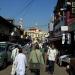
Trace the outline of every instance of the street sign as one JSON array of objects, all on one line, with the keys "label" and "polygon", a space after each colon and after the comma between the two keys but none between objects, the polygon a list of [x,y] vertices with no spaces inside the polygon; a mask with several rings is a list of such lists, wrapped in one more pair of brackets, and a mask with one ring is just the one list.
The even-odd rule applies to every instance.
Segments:
[{"label": "street sign", "polygon": [[61,26],[61,31],[68,31],[68,26]]}]

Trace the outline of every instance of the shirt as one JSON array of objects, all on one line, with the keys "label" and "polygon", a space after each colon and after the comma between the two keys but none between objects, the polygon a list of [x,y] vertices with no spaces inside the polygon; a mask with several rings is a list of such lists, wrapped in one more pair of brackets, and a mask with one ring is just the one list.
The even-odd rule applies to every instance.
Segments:
[{"label": "shirt", "polygon": [[54,49],[50,48],[52,49],[48,49],[47,56],[48,54],[48,60],[55,61],[57,53],[57,51],[58,50]]},{"label": "shirt", "polygon": [[20,75],[24,75],[25,73],[25,68],[27,65],[27,61],[26,57],[23,53],[19,53],[16,57],[14,63],[16,66],[16,73]]}]

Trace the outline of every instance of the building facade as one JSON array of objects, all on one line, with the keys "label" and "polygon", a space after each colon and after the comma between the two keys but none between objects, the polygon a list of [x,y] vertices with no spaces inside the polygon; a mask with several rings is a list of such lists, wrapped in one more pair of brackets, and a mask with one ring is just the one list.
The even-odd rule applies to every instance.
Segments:
[{"label": "building facade", "polygon": [[[51,38],[51,42],[52,41],[57,45],[57,49],[58,47],[60,51],[63,47],[63,45],[65,46],[65,49],[67,49],[69,48],[67,47],[72,47],[70,48],[69,49],[73,48],[75,37],[74,39],[75,33],[75,1],[73,0],[58,0],[55,8],[54,9],[54,26],[53,30],[54,28],[53,32],[53,36],[51,37],[53,37],[53,41]],[[62,26],[66,27],[65,26],[68,28],[67,31],[62,31],[61,28]],[[64,40],[65,41],[64,44],[63,44],[62,43],[62,39],[64,38],[62,38],[64,35],[62,34],[65,34],[65,37]],[[55,37],[57,39],[54,40]],[[70,33],[71,36],[69,36]],[[58,45],[60,45],[60,49],[59,46]],[[70,42],[69,44],[67,43]]]},{"label": "building facade", "polygon": [[6,19],[1,16],[0,17],[0,41],[5,41],[14,42],[16,42],[14,43],[19,42],[20,39],[22,34],[23,34],[23,29],[18,28],[18,26],[14,24],[12,19]]},{"label": "building facade", "polygon": [[31,36],[32,40],[35,41],[40,40],[40,41],[44,39],[48,34],[48,33],[41,30],[35,27],[32,27],[28,29],[27,34],[27,35]]}]

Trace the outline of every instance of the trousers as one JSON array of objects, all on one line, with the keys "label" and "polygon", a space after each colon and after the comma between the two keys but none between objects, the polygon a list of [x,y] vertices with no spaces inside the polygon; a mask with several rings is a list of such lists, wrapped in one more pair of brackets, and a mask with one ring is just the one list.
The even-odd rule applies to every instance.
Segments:
[{"label": "trousers", "polygon": [[52,75],[54,71],[54,65],[55,61],[50,61],[49,59],[49,65],[48,70]]}]

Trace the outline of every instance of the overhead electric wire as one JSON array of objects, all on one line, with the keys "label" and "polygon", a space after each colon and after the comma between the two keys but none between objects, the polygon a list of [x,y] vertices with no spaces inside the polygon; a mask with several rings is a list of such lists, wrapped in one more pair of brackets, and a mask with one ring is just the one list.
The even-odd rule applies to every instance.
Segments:
[{"label": "overhead electric wire", "polygon": [[28,0],[24,2],[27,2],[24,4],[26,4],[23,9],[19,12],[18,16],[22,15],[22,13],[24,13],[26,8],[27,8],[35,1],[33,0],[32,0],[28,2]]},{"label": "overhead electric wire", "polygon": [[[48,25],[37,25],[37,27],[43,26],[44,27]],[[26,25],[26,27],[30,27],[32,25]],[[33,25],[34,28],[36,25]]]},{"label": "overhead electric wire", "polygon": [[30,0],[23,0],[25,1],[24,4],[25,4]]},{"label": "overhead electric wire", "polygon": [[20,11],[16,13],[15,14],[14,16],[18,16],[22,10],[22,9],[26,6],[29,1],[30,0],[24,0],[23,4],[22,4],[18,6],[23,7],[23,8],[21,8],[21,11],[19,7],[18,11],[19,9]]},{"label": "overhead electric wire", "polygon": [[32,8],[32,3],[27,7],[26,11],[23,12],[22,16],[23,16],[27,15],[28,11]]}]

